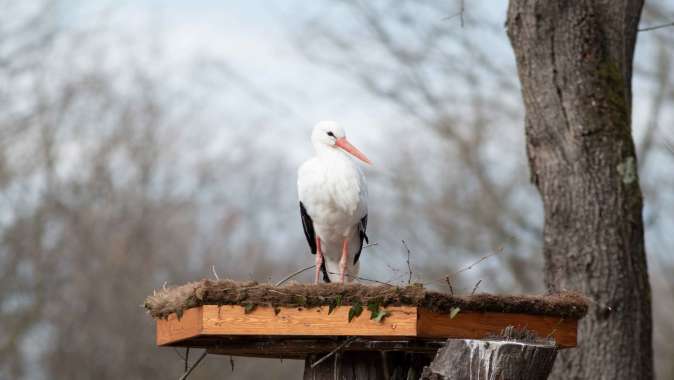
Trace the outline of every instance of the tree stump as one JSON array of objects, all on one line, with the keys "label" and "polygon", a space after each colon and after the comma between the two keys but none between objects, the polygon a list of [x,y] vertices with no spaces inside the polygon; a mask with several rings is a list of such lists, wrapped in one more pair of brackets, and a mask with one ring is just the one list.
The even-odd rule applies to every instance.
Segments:
[{"label": "tree stump", "polygon": [[513,329],[506,329],[504,336],[496,337],[486,340],[478,340],[466,339],[456,340],[452,339],[448,340],[446,346],[440,349],[430,366],[424,368],[421,379],[426,380],[450,380],[525,379],[537,380],[546,379],[550,373],[557,354],[557,348],[554,342],[538,340],[524,332],[518,332]]}]

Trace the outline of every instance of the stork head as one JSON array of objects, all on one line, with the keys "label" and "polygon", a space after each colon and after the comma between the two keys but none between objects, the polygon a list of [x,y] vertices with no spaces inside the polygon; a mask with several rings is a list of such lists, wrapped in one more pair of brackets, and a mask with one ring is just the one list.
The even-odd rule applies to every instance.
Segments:
[{"label": "stork head", "polygon": [[321,121],[314,127],[311,138],[313,144],[317,151],[325,149],[340,149],[350,154],[368,164],[371,164],[370,160],[361,152],[357,148],[350,144],[346,138],[344,130],[337,122],[331,121]]}]

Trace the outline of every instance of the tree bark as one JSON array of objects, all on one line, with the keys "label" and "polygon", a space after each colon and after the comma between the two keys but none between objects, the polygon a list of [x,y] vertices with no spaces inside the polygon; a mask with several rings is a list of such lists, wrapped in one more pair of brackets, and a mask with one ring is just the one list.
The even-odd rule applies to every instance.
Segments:
[{"label": "tree bark", "polygon": [[545,282],[549,290],[579,290],[595,301],[589,313],[580,323],[579,348],[560,353],[551,378],[582,379],[648,379],[653,378],[651,301],[644,245],[642,214],[642,196],[638,180],[635,150],[631,134],[631,84],[633,55],[643,0],[511,0],[508,11],[508,32],[516,57],[526,112],[525,129],[531,178],[542,196],[545,215],[543,254],[545,259]]}]

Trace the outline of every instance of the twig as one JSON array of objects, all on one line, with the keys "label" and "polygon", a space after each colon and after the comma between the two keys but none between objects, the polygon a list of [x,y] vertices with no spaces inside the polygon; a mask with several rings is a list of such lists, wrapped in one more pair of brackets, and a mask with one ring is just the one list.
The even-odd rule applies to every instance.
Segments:
[{"label": "twig", "polygon": [[290,279],[310,269],[315,268],[315,265],[311,265],[311,266],[301,269],[287,276],[275,284],[275,286],[279,286]]},{"label": "twig", "polygon": [[362,247],[363,249],[368,248],[372,246],[376,246],[379,244],[376,242],[372,243],[370,243],[365,245]]},{"label": "twig", "polygon": [[461,12],[457,12],[457,13],[451,15],[443,18],[440,20],[444,21],[448,21],[456,17],[461,16]]},{"label": "twig", "polygon": [[460,17],[460,24],[462,29],[464,26],[464,22],[465,4],[465,0],[460,0],[460,8],[459,12],[443,18],[440,20],[444,21],[448,21],[454,18],[459,17]]},{"label": "twig", "polygon": [[461,26],[463,29],[464,25],[464,19],[465,5],[464,0],[460,0],[460,20]]},{"label": "twig", "polygon": [[672,27],[674,26],[674,22],[670,22],[670,23],[663,24],[650,27],[640,28],[639,27],[638,32],[649,31],[668,27]]},{"label": "twig", "polygon": [[392,272],[396,273],[400,272],[400,269],[396,268],[395,268],[391,265],[390,264],[386,264],[387,268]]},{"label": "twig", "polygon": [[173,349],[178,357],[179,357],[181,361],[184,361],[185,359],[185,357],[180,353],[176,347],[173,347]]},{"label": "twig", "polygon": [[207,351],[204,351],[202,354],[192,366],[178,379],[181,380],[185,380],[191,373],[200,363],[206,356],[207,355]]},{"label": "twig", "polygon": [[235,363],[234,362],[233,356],[229,356],[230,365],[231,367],[231,371],[234,372]]},{"label": "twig", "polygon": [[410,256],[411,252],[409,248],[404,240],[402,240],[402,243],[405,248],[407,252],[407,265],[409,274],[408,279],[408,285],[411,284],[412,272],[410,261]]},{"label": "twig", "polygon": [[564,320],[560,318],[558,322],[553,326],[553,330],[546,336],[546,339],[548,339],[552,338],[554,334],[557,330],[557,329],[563,321]]},{"label": "twig", "polygon": [[345,341],[330,352],[312,364],[311,366],[312,370],[314,368],[340,350],[344,348],[350,344],[358,338],[359,337],[350,337]]},{"label": "twig", "polygon": [[220,279],[217,272],[215,268],[215,265],[212,265],[211,269],[212,271],[212,273],[217,281],[221,280]]},{"label": "twig", "polygon": [[557,329],[553,329],[546,337],[546,339],[549,339],[553,337],[553,336],[557,331]]},{"label": "twig", "polygon": [[495,252],[484,256],[472,263],[468,266],[461,269],[453,273],[452,276],[454,276],[463,272],[467,271],[471,269],[478,264],[487,259],[493,256],[495,256],[501,253],[503,249],[502,247]]},{"label": "twig", "polygon": [[188,370],[189,355],[190,347],[186,347],[185,355],[184,360],[184,372],[187,372]]},{"label": "twig", "polygon": [[[371,279],[366,278],[358,276],[351,276],[347,274],[346,276],[351,278],[359,280],[372,282],[381,284],[383,285],[392,286],[390,283],[382,281]],[[333,274],[337,274],[335,273],[330,273]]]},{"label": "twig", "polygon": [[[349,275],[348,273],[345,273],[345,276],[352,279],[356,279],[359,280],[372,282],[390,286],[393,286],[389,283],[377,280],[365,278],[363,277]],[[339,273],[328,271],[329,274],[338,275],[339,275]]]},{"label": "twig", "polygon": [[475,285],[471,293],[471,296],[474,295],[478,288],[482,280],[480,279]]},{"label": "twig", "polygon": [[450,292],[450,295],[454,296],[454,292],[452,284],[450,279],[450,275],[447,275],[445,278],[447,284],[448,284]]},{"label": "twig", "polygon": [[[496,252],[486,255],[482,257],[468,266],[461,269],[444,277],[444,279],[448,286],[450,291],[450,295],[454,295],[454,290],[451,282],[451,278],[461,273],[471,269],[483,261],[491,257],[499,254],[503,251],[503,247],[500,247]],[[473,293],[474,293],[481,282],[481,280],[474,286]]]},{"label": "twig", "polygon": [[[302,273],[316,267],[313,265],[308,267],[304,268],[292,273],[281,280],[274,285],[279,286],[287,281],[292,278]],[[389,283],[357,276],[352,276],[348,274],[344,275],[350,278],[365,281],[373,282],[385,285],[391,286],[391,284]],[[339,273],[328,271],[329,274],[338,275]]]}]

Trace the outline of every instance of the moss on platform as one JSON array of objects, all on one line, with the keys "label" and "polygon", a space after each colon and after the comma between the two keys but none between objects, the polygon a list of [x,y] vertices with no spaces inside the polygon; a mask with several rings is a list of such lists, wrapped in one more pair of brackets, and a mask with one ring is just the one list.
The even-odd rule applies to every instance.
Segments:
[{"label": "moss on platform", "polygon": [[386,285],[340,284],[290,284],[278,287],[268,284],[260,284],[256,282],[237,282],[229,280],[214,281],[203,280],[157,291],[146,299],[145,307],[154,318],[164,318],[173,313],[181,314],[186,309],[206,304],[223,305],[256,305],[300,307],[328,306],[337,304],[346,305],[376,303],[382,306],[399,306],[404,305],[424,307],[436,312],[448,313],[457,306],[461,310],[518,313],[558,316],[569,318],[581,318],[588,310],[588,299],[577,293],[567,292],[540,296],[528,295],[502,295],[480,294],[460,296],[428,291],[418,284],[403,287]]}]

